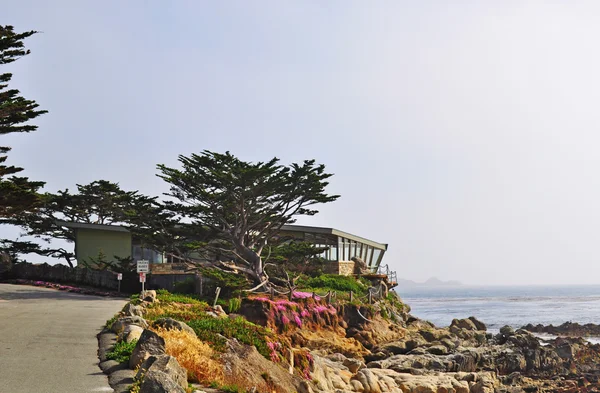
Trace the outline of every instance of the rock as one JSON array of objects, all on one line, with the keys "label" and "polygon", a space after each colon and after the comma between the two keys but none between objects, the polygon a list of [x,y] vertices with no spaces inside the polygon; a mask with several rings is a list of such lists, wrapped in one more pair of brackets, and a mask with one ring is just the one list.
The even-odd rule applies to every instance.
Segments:
[{"label": "rock", "polygon": [[354,274],[364,274],[369,272],[367,265],[361,258],[357,257],[352,257],[351,259],[354,263]]},{"label": "rock", "polygon": [[441,345],[435,345],[426,349],[426,352],[429,353],[436,355],[444,355],[448,354],[448,350],[445,346]]},{"label": "rock", "polygon": [[381,388],[379,384],[378,379],[371,369],[366,368],[366,369],[359,370],[355,378],[360,382],[364,389],[364,393],[382,393]]},{"label": "rock", "polygon": [[496,379],[494,374],[488,372],[479,374],[476,382],[472,383],[470,390],[471,393],[495,393],[495,388],[499,385],[499,381]]},{"label": "rock", "polygon": [[500,330],[500,334],[501,334],[506,337],[509,337],[515,334],[515,332],[513,328],[507,325],[504,325]]},{"label": "rock", "polygon": [[482,322],[473,316],[467,318],[472,321],[475,326],[477,330],[483,331],[487,331],[487,326]]},{"label": "rock", "polygon": [[126,369],[128,366],[124,363],[120,363],[114,360],[105,360],[107,361],[100,362],[99,365],[100,369],[106,374],[110,374],[118,370]]},{"label": "rock", "polygon": [[227,315],[227,314],[224,310],[221,305],[217,305],[213,308],[213,312],[219,317],[226,317]]},{"label": "rock", "polygon": [[185,331],[195,336],[196,334],[193,329],[183,322],[170,318],[160,318],[151,323],[153,327],[162,328],[166,330],[176,330]]},{"label": "rock", "polygon": [[468,319],[453,319],[451,323],[450,328],[454,327],[459,329],[470,330],[478,330],[475,324],[472,320]]},{"label": "rock", "polygon": [[164,355],[151,355],[142,363],[135,379],[141,379],[140,393],[159,393],[184,392],[187,387],[187,373],[185,369],[181,367],[175,358],[171,356],[162,354]]},{"label": "rock", "polygon": [[129,363],[130,368],[134,369],[150,356],[153,355],[161,355],[165,354],[165,343],[164,339],[148,329],[144,330],[132,352]]},{"label": "rock", "polygon": [[576,352],[576,347],[572,344],[566,340],[558,339],[557,338],[556,346],[555,350],[559,357],[563,359],[572,359],[574,356]]},{"label": "rock", "polygon": [[148,323],[142,318],[138,316],[129,316],[127,317],[123,317],[114,322],[111,329],[114,333],[119,334],[124,330],[126,325],[136,325],[141,327],[145,329],[148,328]]},{"label": "rock", "polygon": [[143,307],[131,304],[132,303],[127,303],[124,307],[122,311],[123,315],[128,316],[137,316],[142,317],[144,312],[144,311]]},{"label": "rock", "polygon": [[140,293],[140,299],[146,302],[150,303],[154,303],[158,301],[157,298],[157,294],[155,290],[147,290]]},{"label": "rock", "polygon": [[343,365],[347,367],[351,373],[356,374],[358,370],[359,370],[365,367],[364,363],[357,359],[351,358],[347,358],[343,361]]},{"label": "rock", "polygon": [[136,325],[126,325],[125,329],[123,330],[119,336],[119,341],[124,341],[128,343],[129,343],[135,340],[139,340],[144,330],[145,329],[141,327]]}]

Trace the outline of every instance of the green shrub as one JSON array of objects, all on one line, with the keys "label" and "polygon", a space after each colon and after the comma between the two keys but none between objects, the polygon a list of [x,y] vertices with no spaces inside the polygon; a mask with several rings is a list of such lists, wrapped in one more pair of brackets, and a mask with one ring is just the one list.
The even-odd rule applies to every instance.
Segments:
[{"label": "green shrub", "polygon": [[352,291],[357,294],[362,294],[366,292],[367,286],[362,282],[351,276],[343,276],[335,274],[324,274],[319,276],[305,279],[299,282],[300,286],[311,289],[316,288],[348,292]]},{"label": "green shrub", "polygon": [[240,298],[230,298],[228,304],[228,312],[231,313],[236,313],[241,307],[241,302],[242,302]]},{"label": "green shrub", "polygon": [[245,275],[227,272],[214,268],[203,268],[201,271],[202,275],[208,279],[204,286],[205,293],[214,294],[216,287],[221,287],[221,296],[227,297],[244,289],[249,287],[249,282],[245,276]]},{"label": "green shrub", "polygon": [[110,330],[115,321],[118,319],[118,314],[115,314],[112,318],[106,321],[105,327]]},{"label": "green shrub", "polygon": [[120,363],[128,362],[132,352],[135,347],[137,343],[137,340],[133,340],[132,342],[128,343],[124,341],[119,342],[114,346],[112,350],[107,353],[107,359],[114,360]]},{"label": "green shrub", "polygon": [[188,278],[183,281],[176,282],[174,285],[173,291],[174,293],[185,294],[194,294],[195,292],[195,282],[194,278]]},{"label": "green shrub", "polygon": [[199,339],[210,343],[213,348],[218,351],[224,351],[226,341],[222,336],[229,338],[235,338],[242,343],[255,346],[260,353],[267,358],[271,355],[267,345],[267,339],[268,331],[264,328],[247,321],[243,317],[232,318],[215,318],[205,314],[205,316],[198,319],[186,322],[196,333]]},{"label": "green shrub", "polygon": [[172,294],[165,290],[158,290],[157,293],[157,297],[160,302],[169,303],[199,304],[204,303],[198,295],[188,294]]}]

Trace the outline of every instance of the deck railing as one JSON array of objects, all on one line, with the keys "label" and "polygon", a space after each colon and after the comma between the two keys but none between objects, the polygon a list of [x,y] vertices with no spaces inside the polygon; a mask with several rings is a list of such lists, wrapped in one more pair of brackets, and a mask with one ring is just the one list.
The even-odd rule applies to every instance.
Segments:
[{"label": "deck railing", "polygon": [[378,274],[384,274],[387,276],[388,282],[394,285],[398,284],[397,283],[397,275],[396,271],[390,269],[389,265],[386,264],[381,266],[372,268],[373,273]]}]

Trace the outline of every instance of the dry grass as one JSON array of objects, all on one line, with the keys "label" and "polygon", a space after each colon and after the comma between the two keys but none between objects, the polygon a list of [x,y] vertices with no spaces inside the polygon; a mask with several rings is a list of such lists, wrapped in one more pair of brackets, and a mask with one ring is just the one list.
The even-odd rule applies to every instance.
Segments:
[{"label": "dry grass", "polygon": [[167,354],[175,357],[181,366],[188,370],[188,381],[208,384],[212,382],[223,383],[224,379],[222,364],[217,359],[217,355],[209,345],[199,340],[196,336],[184,331],[174,330],[167,330],[158,328],[153,330],[165,340]]}]

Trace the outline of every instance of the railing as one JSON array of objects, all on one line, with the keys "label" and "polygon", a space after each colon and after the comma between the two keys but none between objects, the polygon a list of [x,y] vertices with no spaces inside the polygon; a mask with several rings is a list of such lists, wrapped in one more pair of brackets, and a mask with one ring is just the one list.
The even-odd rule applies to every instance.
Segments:
[{"label": "railing", "polygon": [[389,265],[385,264],[387,265],[379,266],[378,268],[374,268],[372,269],[374,273],[379,274],[384,274],[387,276],[388,282],[395,284],[397,283],[397,275],[396,271],[390,270],[390,269]]}]

